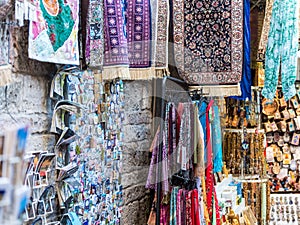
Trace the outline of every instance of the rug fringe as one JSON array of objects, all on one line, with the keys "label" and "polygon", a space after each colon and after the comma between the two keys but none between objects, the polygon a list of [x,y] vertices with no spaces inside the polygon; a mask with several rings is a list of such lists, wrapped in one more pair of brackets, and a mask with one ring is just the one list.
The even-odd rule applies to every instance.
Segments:
[{"label": "rug fringe", "polygon": [[119,78],[125,80],[130,80],[130,75],[129,68],[124,66],[125,67],[104,67],[102,73],[102,79],[105,80],[110,80]]},{"label": "rug fringe", "polygon": [[192,90],[202,88],[202,92],[206,95],[213,96],[241,96],[242,94],[240,86],[240,83],[239,83],[235,85],[222,85],[200,86],[190,86],[190,90]]}]

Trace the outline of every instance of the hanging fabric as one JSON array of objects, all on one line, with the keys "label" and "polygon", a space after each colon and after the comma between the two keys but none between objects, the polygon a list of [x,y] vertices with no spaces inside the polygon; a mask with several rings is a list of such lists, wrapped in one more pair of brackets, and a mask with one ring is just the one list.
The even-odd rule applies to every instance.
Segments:
[{"label": "hanging fabric", "polygon": [[213,218],[213,211],[215,208],[216,212],[216,225],[220,225],[220,218],[217,201],[216,195],[214,186],[213,167],[213,159],[212,154],[213,156],[212,147],[211,132],[210,121],[211,113],[211,109],[213,105],[213,100],[211,100],[208,105],[206,109],[206,118],[207,130],[206,128],[207,136],[207,157],[206,176],[206,180],[207,200],[207,206],[210,218]]},{"label": "hanging fabric", "polygon": [[264,18],[262,31],[259,43],[257,58],[258,61],[263,61],[265,58],[265,54],[267,46],[268,41],[268,37],[270,28],[272,14],[272,10],[274,2],[274,0],[267,0],[266,3],[265,14]]},{"label": "hanging fabric", "polygon": [[155,77],[161,77],[167,73],[168,73],[168,51],[169,45],[168,47],[169,21],[169,14],[170,16],[169,7],[169,0],[159,0],[161,1],[154,0],[150,0],[151,8],[151,21],[152,31],[151,35],[152,35],[151,41],[152,49],[151,53],[152,65],[156,71]]},{"label": "hanging fabric", "polygon": [[159,148],[158,150],[159,136],[160,129],[159,127],[155,135],[150,148],[150,151],[152,154],[149,170],[147,179],[145,187],[149,189],[155,189],[158,180],[157,179],[157,168],[158,154]]},{"label": "hanging fabric", "polygon": [[174,187],[172,190],[171,194],[170,211],[170,225],[177,225],[177,211],[176,213],[177,205],[177,197],[179,190],[179,188],[178,187]]},{"label": "hanging fabric", "polygon": [[298,43],[298,0],[275,0],[273,5],[272,12],[271,25],[268,39],[268,43],[266,52],[265,71],[265,76],[264,87],[262,91],[263,96],[268,99],[273,100],[276,92],[278,82],[279,70],[281,65],[281,74],[282,90],[286,101],[293,97],[296,93],[295,87]]},{"label": "hanging fabric", "polygon": [[184,197],[184,201],[183,198],[182,198],[184,194],[184,190],[181,189],[178,191],[177,198],[176,214],[177,218],[176,217],[177,223],[178,225],[182,225],[185,223],[182,221],[185,221],[185,217],[182,215],[185,209],[184,204],[183,206],[185,198]]},{"label": "hanging fabric", "polygon": [[[165,146],[165,137],[163,143],[162,161],[160,163],[158,158],[159,144],[159,135],[160,129],[157,130],[152,146],[154,148],[149,151],[153,153],[152,154],[151,161],[147,179],[145,187],[149,189],[156,189],[156,186],[158,182],[162,182],[162,189],[163,193],[165,193],[169,192],[168,171],[167,167],[168,169],[167,160],[168,162],[167,154]],[[159,177],[158,173],[158,166],[162,166],[161,174]],[[158,178],[162,178],[159,181]]]},{"label": "hanging fabric", "polygon": [[102,69],[103,63],[104,51],[104,33],[103,26],[104,28],[103,3],[104,5],[103,0],[90,0],[89,2],[87,22],[86,29],[86,48],[85,52],[86,62],[89,67]]},{"label": "hanging fabric", "polygon": [[170,103],[170,107],[169,118],[170,122],[169,123],[169,138],[168,136],[169,142],[169,172],[170,174],[174,174],[178,172],[180,168],[177,163],[177,159],[176,155],[177,153],[178,139],[177,135],[178,136],[177,132],[178,128],[177,127],[178,115],[176,107],[173,103]]},{"label": "hanging fabric", "polygon": [[243,1],[236,0],[226,1],[209,1],[199,0],[188,2],[181,0],[172,0],[173,12],[172,18],[174,49],[174,58],[180,76],[189,84],[235,84],[240,82],[243,70],[243,19]]},{"label": "hanging fabric", "polygon": [[183,170],[187,170],[189,167],[189,160],[187,159],[190,159],[193,153],[193,152],[190,151],[194,149],[193,136],[194,126],[193,128],[194,123],[193,119],[194,119],[193,113],[194,107],[193,109],[193,104],[188,102],[189,103],[180,103],[180,109],[182,106],[182,113],[180,127],[180,134],[178,147],[177,162],[182,165],[181,166],[182,171]]},{"label": "hanging fabric", "polygon": [[252,77],[250,65],[251,63],[251,48],[250,21],[250,0],[244,0],[244,27],[243,31],[244,33],[243,37],[244,41],[244,46],[243,67],[243,73],[240,84],[242,94],[241,96],[237,96],[234,98],[245,100],[247,97],[250,101],[251,99],[251,95]]},{"label": "hanging fabric", "polygon": [[109,0],[104,2],[104,6],[105,48],[103,78],[106,79],[111,79],[119,77],[130,80],[135,79],[150,79],[154,77],[155,72],[151,66],[151,21],[150,0],[143,0],[137,1],[131,0],[127,1],[121,0]]},{"label": "hanging fabric", "polygon": [[223,163],[222,154],[222,137],[220,120],[219,111],[219,107],[215,105],[212,107],[214,116],[213,115],[212,126],[212,139],[213,159],[213,169],[214,173],[222,172]]},{"label": "hanging fabric", "polygon": [[104,58],[103,79],[112,79],[120,77],[124,79],[130,79],[129,69],[128,46],[126,27],[126,20],[125,16],[126,12],[126,6],[125,1],[119,0],[111,0],[107,1],[104,1],[104,33],[105,37],[104,42],[105,49],[104,50]]},{"label": "hanging fabric", "polygon": [[[204,131],[206,131],[207,125],[206,117],[206,113],[207,103],[204,101],[200,102],[198,102],[199,112],[199,117],[201,125]],[[204,160],[206,163],[207,147],[207,133],[205,132],[203,132],[203,137],[205,142],[204,143]]]},{"label": "hanging fabric", "polygon": [[35,1],[35,13],[36,17],[30,20],[29,33],[29,45],[28,50],[29,58],[41,61],[62,64],[80,65],[79,64],[78,23],[79,23],[79,0],[66,1],[60,0],[56,0],[52,2],[48,1]]},{"label": "hanging fabric", "polygon": [[196,189],[192,191],[192,214],[191,212],[192,220],[192,225],[198,225],[202,224],[200,222],[200,213],[199,200],[198,189],[197,191]]},{"label": "hanging fabric", "polygon": [[186,204],[186,208],[185,215],[186,223],[184,224],[188,225],[192,225],[192,193],[191,191],[187,191],[185,200]]}]

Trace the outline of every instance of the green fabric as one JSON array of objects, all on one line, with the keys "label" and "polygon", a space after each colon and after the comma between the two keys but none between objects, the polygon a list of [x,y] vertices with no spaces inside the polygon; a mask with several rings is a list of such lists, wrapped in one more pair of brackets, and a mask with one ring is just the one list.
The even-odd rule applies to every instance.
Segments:
[{"label": "green fabric", "polygon": [[263,96],[268,99],[273,99],[277,88],[280,63],[281,61],[281,68],[282,90],[286,101],[296,94],[295,84],[296,76],[296,64],[298,45],[298,33],[297,10],[297,0],[275,0],[272,11],[271,24],[268,39],[268,43],[266,52],[265,73],[265,80],[264,87],[262,91]]},{"label": "green fabric", "polygon": [[215,197],[213,194],[213,210],[212,221],[212,225],[216,225],[217,224],[216,213]]},{"label": "green fabric", "polygon": [[40,0],[40,7],[42,11],[44,19],[47,21],[47,33],[52,44],[54,51],[57,51],[64,43],[69,37],[73,29],[75,22],[73,19],[71,9],[69,5],[65,5],[62,0],[58,0],[59,6],[59,11],[58,15],[54,16],[50,15],[47,11],[43,3],[43,0]]},{"label": "green fabric", "polygon": [[171,193],[171,197],[170,212],[170,225],[177,225],[176,215],[177,201],[177,196],[179,189],[178,187],[174,187]]}]

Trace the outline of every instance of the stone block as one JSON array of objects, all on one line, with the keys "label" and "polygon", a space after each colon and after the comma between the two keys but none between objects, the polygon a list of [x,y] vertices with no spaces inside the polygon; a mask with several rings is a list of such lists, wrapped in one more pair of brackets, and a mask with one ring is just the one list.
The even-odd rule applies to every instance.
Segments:
[{"label": "stone block", "polygon": [[145,111],[126,111],[125,115],[125,119],[124,124],[128,125],[149,124],[152,122],[152,115],[151,111],[147,110],[143,110]]},{"label": "stone block", "polygon": [[132,167],[134,170],[132,172],[128,173],[122,173],[122,184],[124,188],[127,188],[133,186],[145,186],[148,174],[149,168],[148,166],[135,166],[137,167]]},{"label": "stone block", "polygon": [[[139,220],[138,216],[139,210],[139,203],[138,201],[129,204],[123,207],[123,211],[121,220],[121,224],[124,225],[139,225]],[[144,225],[147,223],[143,223]]]},{"label": "stone block", "polygon": [[[148,125],[143,124],[139,125],[125,125],[124,128],[124,143],[137,142],[142,141],[148,139],[151,135],[151,125]],[[142,146],[137,146],[140,147]]]},{"label": "stone block", "polygon": [[28,138],[27,146],[26,147],[26,151],[35,151],[33,152],[40,151],[44,151],[49,150],[47,151],[53,152],[54,151],[55,139],[55,135],[49,134],[41,134],[43,135],[37,134],[31,134]]}]

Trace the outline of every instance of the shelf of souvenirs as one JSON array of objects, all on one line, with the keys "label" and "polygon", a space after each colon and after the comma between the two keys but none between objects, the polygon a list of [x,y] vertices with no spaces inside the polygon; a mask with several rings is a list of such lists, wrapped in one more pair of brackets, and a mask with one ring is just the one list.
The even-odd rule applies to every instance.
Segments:
[{"label": "shelf of souvenirs", "polygon": [[262,177],[259,175],[247,175],[243,176],[235,177],[234,178],[237,182],[246,183],[267,183],[269,181],[269,177]]},{"label": "shelf of souvenirs", "polygon": [[243,211],[245,208],[245,200],[241,195],[241,190],[237,187],[238,185],[234,179],[233,178],[232,174],[230,174],[226,177],[220,182],[216,184],[215,188],[216,188],[217,197],[221,203],[222,201],[223,203],[225,208],[232,208],[235,214],[240,215]]},{"label": "shelf of souvenirs", "polygon": [[[247,133],[257,133],[255,132],[261,133],[265,133],[265,130],[264,129],[250,128],[246,128]],[[235,133],[239,132],[243,132],[245,130],[241,128],[240,129],[236,128],[226,128],[225,127],[224,132],[237,132]]]}]

